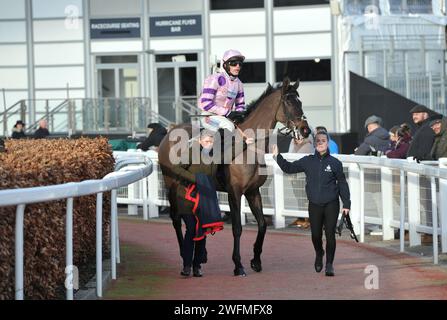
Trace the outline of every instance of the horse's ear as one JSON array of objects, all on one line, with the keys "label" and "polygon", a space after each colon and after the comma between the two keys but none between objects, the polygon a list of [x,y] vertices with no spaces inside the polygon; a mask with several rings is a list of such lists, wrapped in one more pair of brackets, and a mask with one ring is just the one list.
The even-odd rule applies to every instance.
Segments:
[{"label": "horse's ear", "polygon": [[300,79],[297,79],[297,80],[293,86],[293,89],[296,90],[298,89],[300,83]]},{"label": "horse's ear", "polygon": [[282,87],[282,94],[284,94],[288,91],[290,83],[290,81],[289,77],[286,76],[283,80]]}]

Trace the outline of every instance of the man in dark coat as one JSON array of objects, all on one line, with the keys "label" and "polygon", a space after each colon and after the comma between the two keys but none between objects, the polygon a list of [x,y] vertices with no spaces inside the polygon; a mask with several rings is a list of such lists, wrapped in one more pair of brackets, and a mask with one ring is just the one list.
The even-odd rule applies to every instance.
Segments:
[{"label": "man in dark coat", "polygon": [[152,123],[148,125],[148,136],[142,143],[137,146],[137,148],[142,150],[145,151],[149,150],[149,148],[154,147],[158,149],[160,143],[164,137],[167,133],[167,130],[161,124],[157,123]]},{"label": "man in dark coat", "polygon": [[49,137],[49,131],[47,128],[47,122],[46,120],[43,120],[39,121],[39,127],[34,133],[34,138],[37,139],[42,139],[47,137],[48,135]]},{"label": "man in dark coat", "polygon": [[[192,193],[194,188],[194,184],[197,185],[197,173],[205,174],[215,182],[218,165],[213,162],[209,163],[204,162],[202,156],[212,155],[211,151],[214,143],[214,132],[207,130],[202,131],[198,140],[193,142],[189,149],[189,159],[183,163],[182,162],[172,167],[174,174],[179,178],[180,182],[177,187],[176,196],[177,209],[176,211],[181,217],[185,223],[186,227],[186,231],[184,237],[181,255],[183,259],[183,268],[180,275],[187,276],[191,275],[191,266],[193,270],[194,277],[202,277],[201,264],[206,262],[206,237],[198,241],[194,241],[196,234],[195,230],[196,224],[196,220],[193,213],[194,207],[198,205],[186,200],[193,197]],[[195,157],[192,153],[196,150],[200,150],[200,157]],[[200,146],[193,145],[198,143]],[[197,159],[199,163],[195,163]]]},{"label": "man in dark coat", "polygon": [[442,158],[447,157],[447,118],[443,117],[442,119],[436,119],[430,122],[430,126],[435,133],[435,137],[431,153],[432,158],[435,160]]},{"label": "man in dark coat", "polygon": [[418,160],[432,160],[431,152],[435,138],[435,134],[429,125],[432,120],[439,119],[443,116],[422,105],[417,105],[410,110],[413,120],[417,127],[416,131],[414,132],[412,141],[408,150],[407,157],[412,157]]},{"label": "man in dark coat", "polygon": [[367,129],[368,133],[365,138],[363,143],[355,150],[355,155],[364,155],[377,154],[377,152],[384,152],[389,149],[390,145],[390,136],[388,131],[381,127],[382,120],[379,116],[372,115],[366,119],[365,124],[365,128]]}]

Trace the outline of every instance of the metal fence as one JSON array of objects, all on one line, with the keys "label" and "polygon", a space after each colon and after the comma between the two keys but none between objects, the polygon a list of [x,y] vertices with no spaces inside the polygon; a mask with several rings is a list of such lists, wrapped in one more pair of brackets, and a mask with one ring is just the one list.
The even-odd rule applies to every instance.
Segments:
[{"label": "metal fence", "polygon": [[[439,162],[431,162],[427,164],[420,164],[406,160],[348,155],[334,155],[343,162],[345,173],[350,187],[352,204],[351,215],[356,233],[360,235],[360,241],[365,242],[365,224],[381,226],[383,240],[394,239],[396,229],[400,229],[400,250],[404,251],[405,230],[409,230],[409,247],[420,245],[422,233],[432,235],[433,241],[434,263],[438,263],[438,235],[441,235],[442,252],[447,252],[447,171],[444,159]],[[286,217],[308,217],[308,203],[305,191],[305,179],[304,174],[285,175],[277,166],[271,155],[266,155],[267,181],[261,188],[264,212],[265,215],[273,215],[274,228],[284,228]],[[154,162],[154,174],[148,177],[147,185],[148,211],[144,218],[158,217],[159,212],[158,207],[169,206],[161,173],[158,166],[158,155],[155,151],[146,152],[130,151],[128,152],[114,152],[119,156],[136,154],[142,156],[146,154]],[[118,199],[119,203],[130,203],[131,208],[137,201],[142,205],[142,186],[130,185],[127,192],[135,199],[128,199],[123,192]],[[220,207],[222,211],[230,211],[226,193],[219,193]],[[247,202],[243,197],[241,207],[241,222],[245,224],[245,216],[251,212]],[[284,154],[285,158],[292,161],[305,155],[299,154]],[[129,212],[137,213],[135,208]]]},{"label": "metal fence", "polygon": [[151,105],[151,100],[148,98],[106,98],[92,99],[82,98],[75,99],[33,99],[21,100],[16,103],[4,111],[0,113],[0,125],[3,129],[3,136],[11,136],[13,124],[18,120],[23,120],[27,126],[25,129],[28,134],[34,132],[38,127],[39,121],[43,119],[47,120],[50,133],[65,133],[69,135],[76,133],[136,133],[146,132],[147,123],[159,122],[166,127],[172,122],[152,110]]}]

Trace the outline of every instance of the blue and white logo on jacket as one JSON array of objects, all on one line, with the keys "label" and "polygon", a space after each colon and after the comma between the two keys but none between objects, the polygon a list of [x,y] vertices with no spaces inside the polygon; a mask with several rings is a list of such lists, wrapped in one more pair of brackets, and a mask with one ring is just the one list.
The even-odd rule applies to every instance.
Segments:
[{"label": "blue and white logo on jacket", "polygon": [[327,172],[332,172],[331,166],[328,164],[324,171]]}]

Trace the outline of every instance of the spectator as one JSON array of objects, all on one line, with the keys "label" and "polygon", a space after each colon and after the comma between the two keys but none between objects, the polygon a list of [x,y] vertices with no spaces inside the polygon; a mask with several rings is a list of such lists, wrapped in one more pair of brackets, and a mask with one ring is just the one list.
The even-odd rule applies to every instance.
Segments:
[{"label": "spectator", "polygon": [[409,124],[407,123],[402,123],[400,126],[401,129],[402,127],[402,131],[407,140],[411,141],[412,140],[411,129]]},{"label": "spectator", "polygon": [[137,149],[142,149],[140,150],[146,151],[150,149],[150,148],[156,150],[154,151],[158,151],[158,149],[159,145],[164,137],[167,133],[167,131],[161,124],[157,123],[152,123],[148,125],[148,137],[141,143],[137,146]]},{"label": "spectator", "polygon": [[411,139],[411,136],[406,131],[406,127],[398,126],[393,126],[390,130],[391,148],[385,152],[386,156],[389,158],[395,158],[406,159],[406,155],[408,151]]},{"label": "spectator", "polygon": [[443,116],[437,113],[436,113],[424,106],[420,105],[417,105],[410,110],[411,115],[412,113],[413,122],[416,124],[417,128],[413,135],[413,138],[408,151],[407,157],[412,157],[418,160],[432,160],[431,152],[433,145],[435,136],[434,132],[429,125],[432,120],[438,119]]},{"label": "spectator", "polygon": [[382,120],[379,116],[372,115],[366,119],[365,124],[365,128],[367,129],[368,133],[365,138],[363,143],[361,143],[359,147],[355,149],[355,155],[369,155],[371,154],[376,155],[379,153],[384,153],[390,146],[390,137],[388,131],[381,127]]},{"label": "spectator", "polygon": [[[337,144],[334,140],[330,139],[329,140],[329,150],[331,154],[337,154],[339,153],[339,149]],[[329,134],[326,128],[327,127],[321,126],[317,126],[315,130],[317,133],[321,131],[326,132],[330,138]]]},{"label": "spectator", "polygon": [[435,138],[431,152],[432,159],[437,160],[441,158],[447,157],[447,132],[446,128],[447,124],[447,118],[443,117],[442,119],[435,119],[430,122],[430,126],[435,134]]},{"label": "spectator", "polygon": [[14,126],[12,132],[12,136],[10,136],[14,139],[21,139],[26,138],[26,136],[24,130],[25,123],[21,120],[18,120]]},{"label": "spectator", "polygon": [[49,131],[47,128],[47,121],[43,119],[39,121],[39,127],[34,133],[34,138],[37,139],[42,139],[47,137],[48,135],[49,137]]}]

